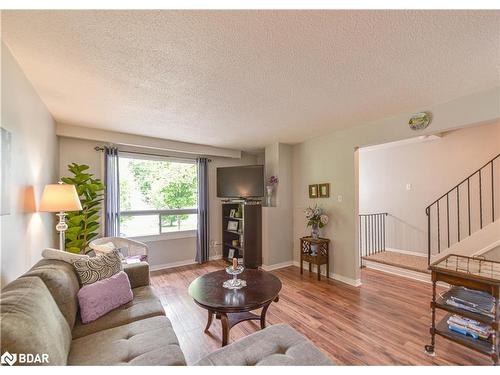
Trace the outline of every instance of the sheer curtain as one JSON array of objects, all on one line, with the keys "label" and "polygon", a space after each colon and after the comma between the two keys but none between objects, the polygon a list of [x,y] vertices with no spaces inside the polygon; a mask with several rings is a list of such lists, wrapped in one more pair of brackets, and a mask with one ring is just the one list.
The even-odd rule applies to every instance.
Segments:
[{"label": "sheer curtain", "polygon": [[205,158],[200,158],[197,160],[198,172],[198,226],[197,235],[196,256],[195,261],[199,263],[203,263],[209,260],[209,217],[208,213],[209,209],[208,194],[208,164],[209,160]]},{"label": "sheer curtain", "polygon": [[105,195],[105,237],[119,237],[120,232],[119,227],[120,200],[119,195],[119,163],[118,149],[115,147],[104,147],[105,163],[105,184],[106,188]]}]

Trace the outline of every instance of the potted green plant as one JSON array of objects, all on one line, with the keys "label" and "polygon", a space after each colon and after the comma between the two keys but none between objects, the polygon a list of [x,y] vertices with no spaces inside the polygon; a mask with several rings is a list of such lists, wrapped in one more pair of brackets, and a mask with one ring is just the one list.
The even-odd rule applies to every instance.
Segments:
[{"label": "potted green plant", "polygon": [[100,179],[94,178],[94,175],[88,172],[90,167],[87,165],[73,163],[67,166],[69,171],[73,176],[60,178],[64,183],[75,185],[82,207],[81,211],[68,213],[67,218],[68,227],[65,241],[66,251],[74,253],[84,253],[87,247],[89,242],[99,234],[100,223],[99,222],[101,209],[105,188]]}]

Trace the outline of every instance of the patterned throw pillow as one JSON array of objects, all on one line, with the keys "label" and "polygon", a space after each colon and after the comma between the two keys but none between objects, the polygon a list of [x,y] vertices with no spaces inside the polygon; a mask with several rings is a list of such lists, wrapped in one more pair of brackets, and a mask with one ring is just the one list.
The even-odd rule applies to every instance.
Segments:
[{"label": "patterned throw pillow", "polygon": [[88,285],[110,277],[116,274],[122,270],[122,264],[118,251],[114,250],[113,252],[98,255],[98,256],[87,259],[74,261],[73,265],[79,278],[81,285]]}]

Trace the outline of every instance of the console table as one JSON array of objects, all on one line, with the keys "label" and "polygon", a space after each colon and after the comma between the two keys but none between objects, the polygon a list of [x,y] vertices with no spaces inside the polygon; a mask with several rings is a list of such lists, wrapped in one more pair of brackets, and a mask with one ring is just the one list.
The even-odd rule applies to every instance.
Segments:
[{"label": "console table", "polygon": [[312,264],[317,265],[317,277],[319,281],[320,279],[321,265],[326,264],[326,271],[327,279],[329,276],[329,246],[330,240],[326,238],[321,238],[315,239],[309,236],[300,238],[300,273],[303,274],[303,261],[309,262],[309,272],[312,272]]}]

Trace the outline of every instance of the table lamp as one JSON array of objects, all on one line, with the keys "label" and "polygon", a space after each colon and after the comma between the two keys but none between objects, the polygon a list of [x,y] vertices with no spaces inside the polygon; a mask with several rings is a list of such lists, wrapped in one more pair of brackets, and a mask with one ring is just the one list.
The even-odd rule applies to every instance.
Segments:
[{"label": "table lamp", "polygon": [[67,230],[68,226],[65,221],[66,211],[80,211],[82,208],[80,200],[74,185],[60,183],[56,184],[50,184],[46,185],[43,192],[39,211],[46,212],[59,212],[55,215],[59,216],[59,221],[55,228],[59,233],[59,247],[61,251],[65,251],[65,231]]}]

